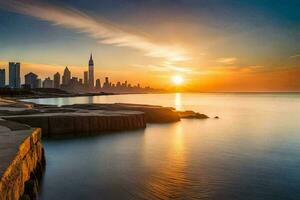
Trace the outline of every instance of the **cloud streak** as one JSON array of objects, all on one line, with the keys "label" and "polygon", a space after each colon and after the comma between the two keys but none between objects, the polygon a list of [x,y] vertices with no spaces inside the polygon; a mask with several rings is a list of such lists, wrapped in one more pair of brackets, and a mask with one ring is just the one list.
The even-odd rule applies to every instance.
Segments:
[{"label": "cloud streak", "polygon": [[237,58],[233,57],[229,57],[231,58],[220,58],[216,60],[216,62],[221,63],[226,65],[230,65],[234,64],[237,60]]},{"label": "cloud streak", "polygon": [[300,54],[298,54],[296,55],[290,56],[291,59],[300,58]]},{"label": "cloud streak", "polygon": [[8,0],[0,0],[0,6],[11,11],[31,16],[43,21],[47,21],[55,25],[76,30],[81,33],[83,33],[95,39],[100,43],[121,47],[126,47],[137,50],[143,51],[145,56],[157,58],[161,58],[173,63],[191,59],[186,54],[184,49],[180,48],[180,47],[157,44],[147,38],[137,34],[124,30],[116,25],[105,21],[106,20],[97,20],[80,11],[70,8],[56,6],[35,1]]}]

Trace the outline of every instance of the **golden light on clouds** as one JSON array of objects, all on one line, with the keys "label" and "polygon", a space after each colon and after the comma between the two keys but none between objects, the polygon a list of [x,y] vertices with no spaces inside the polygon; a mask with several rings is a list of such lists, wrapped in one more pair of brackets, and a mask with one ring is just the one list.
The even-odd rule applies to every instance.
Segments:
[{"label": "golden light on clouds", "polygon": [[143,36],[135,31],[126,30],[115,23],[109,22],[107,20],[99,18],[94,18],[80,11],[74,9],[61,7],[32,0],[30,3],[17,0],[6,1],[0,0],[0,6],[4,7],[15,12],[31,16],[43,21],[47,21],[56,26],[59,26],[77,31],[78,33],[82,33],[94,39],[99,43],[110,45],[117,47],[125,47],[144,52],[144,56],[160,59],[164,59],[160,66],[165,67],[162,63],[167,62],[171,65],[174,65],[178,62],[189,60],[190,58],[187,54],[185,49],[176,44],[164,44],[155,42],[148,37]]}]

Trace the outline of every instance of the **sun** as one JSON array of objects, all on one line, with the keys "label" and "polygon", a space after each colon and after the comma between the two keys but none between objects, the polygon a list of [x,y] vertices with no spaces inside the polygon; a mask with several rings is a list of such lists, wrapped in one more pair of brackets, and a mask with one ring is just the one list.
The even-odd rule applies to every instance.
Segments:
[{"label": "sun", "polygon": [[176,85],[181,85],[182,84],[184,80],[182,76],[176,75],[175,75],[171,77],[172,82]]}]

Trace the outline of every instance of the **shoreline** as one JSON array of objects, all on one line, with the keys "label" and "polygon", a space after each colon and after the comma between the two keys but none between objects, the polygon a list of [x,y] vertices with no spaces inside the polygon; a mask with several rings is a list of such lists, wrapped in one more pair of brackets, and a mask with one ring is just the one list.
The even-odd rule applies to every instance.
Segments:
[{"label": "shoreline", "polygon": [[[226,94],[231,95],[229,94],[246,95],[251,95],[256,94],[254,95],[276,94],[282,95],[297,94],[295,95],[300,94],[300,91],[277,91],[271,92],[273,91],[251,92],[229,92],[202,92],[188,91],[184,92],[180,91],[158,92],[148,92],[122,93],[105,92],[93,93],[69,93],[65,91],[58,89],[49,89],[37,91],[33,90],[29,90],[19,89],[21,90],[14,91],[13,90],[11,94],[4,93],[0,91],[0,97],[13,100],[34,99],[55,98],[59,98],[80,97],[101,96],[120,95],[127,95],[148,94],[174,94],[178,93],[185,94]],[[24,92],[27,94],[18,94],[21,93]]]}]

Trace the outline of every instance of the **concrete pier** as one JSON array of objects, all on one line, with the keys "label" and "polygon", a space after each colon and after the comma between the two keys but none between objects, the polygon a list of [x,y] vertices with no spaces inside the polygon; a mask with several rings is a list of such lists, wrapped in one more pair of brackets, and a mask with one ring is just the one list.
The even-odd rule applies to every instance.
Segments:
[{"label": "concrete pier", "polygon": [[6,126],[0,126],[0,193],[0,200],[18,200],[24,193],[25,188],[25,184],[33,177],[37,177],[43,167],[44,163],[44,158],[43,149],[41,141],[41,129],[37,128],[32,128],[28,127],[15,123],[13,126],[19,130],[12,129]]}]

